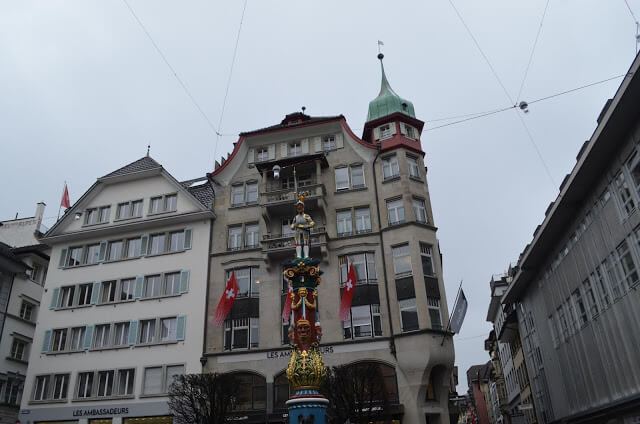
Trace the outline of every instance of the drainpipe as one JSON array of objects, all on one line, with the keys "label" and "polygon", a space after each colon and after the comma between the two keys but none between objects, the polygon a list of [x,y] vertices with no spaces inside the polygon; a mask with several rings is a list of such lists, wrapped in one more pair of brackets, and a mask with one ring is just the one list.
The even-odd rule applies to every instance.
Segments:
[{"label": "drainpipe", "polygon": [[389,290],[389,282],[386,263],[383,239],[383,233],[381,224],[379,200],[378,191],[376,171],[375,165],[377,160],[381,153],[381,144],[377,143],[377,152],[372,164],[372,169],[375,192],[376,209],[379,232],[379,236],[382,253],[382,260],[385,282],[385,289],[388,321],[390,329],[390,350],[393,356],[396,357],[396,351],[392,317],[390,305]]},{"label": "drainpipe", "polygon": [[[214,220],[213,217],[210,221],[208,249],[206,253],[207,264],[206,283],[205,312],[205,321],[202,348],[202,356],[200,360],[204,374],[204,368],[207,363],[206,349],[208,321],[207,315],[208,311],[211,270],[211,252],[213,233]],[[207,180],[213,192],[213,199],[211,209],[212,211],[214,209],[215,201],[215,188],[210,174],[207,174]]]},{"label": "drainpipe", "polygon": [[10,303],[12,290],[15,278],[16,273],[12,273],[11,276],[11,280],[9,292],[7,297],[7,301],[5,309],[3,312],[3,317],[2,324],[0,327],[0,343],[1,343],[4,330],[4,326],[6,321],[9,303]]}]

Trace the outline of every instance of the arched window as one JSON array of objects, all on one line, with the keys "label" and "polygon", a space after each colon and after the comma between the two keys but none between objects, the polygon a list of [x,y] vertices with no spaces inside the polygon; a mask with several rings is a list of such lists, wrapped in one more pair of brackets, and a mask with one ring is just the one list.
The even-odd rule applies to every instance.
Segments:
[{"label": "arched window", "polygon": [[246,372],[237,372],[232,374],[238,389],[237,395],[234,400],[232,408],[233,411],[264,410],[266,409],[266,379],[260,375]]},{"label": "arched window", "polygon": [[289,399],[292,394],[288,379],[284,371],[278,375],[274,379],[274,409],[285,409],[286,407],[285,402]]}]

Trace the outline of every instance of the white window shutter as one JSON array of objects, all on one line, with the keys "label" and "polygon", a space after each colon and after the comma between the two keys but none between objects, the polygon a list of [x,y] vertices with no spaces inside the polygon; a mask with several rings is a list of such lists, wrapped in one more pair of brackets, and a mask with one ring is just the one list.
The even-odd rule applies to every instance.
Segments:
[{"label": "white window shutter", "polygon": [[301,140],[301,148],[302,154],[308,154],[309,152],[309,139],[307,138]]},{"label": "white window shutter", "polygon": [[138,328],[138,320],[131,320],[130,323],[128,335],[128,344],[131,345],[135,345],[137,340]]},{"label": "white window shutter", "polygon": [[142,276],[137,276],[136,279],[134,287],[134,299],[139,299],[142,297],[143,291],[144,277]]},{"label": "white window shutter", "polygon": [[184,231],[184,243],[183,248],[186,250],[191,249],[192,245],[192,232],[193,232],[191,228],[186,228]]},{"label": "white window shutter", "polygon": [[43,343],[41,350],[41,353],[45,353],[49,352],[52,336],[52,331],[53,330],[49,329],[44,332]]},{"label": "white window shutter", "polygon": [[187,293],[189,289],[190,270],[182,270],[180,276],[180,293]]},{"label": "white window shutter", "polygon": [[319,136],[315,136],[317,137],[313,137],[314,149],[315,152],[320,152],[323,150],[322,141],[321,137]]},{"label": "white window shutter", "polygon": [[100,246],[99,255],[98,261],[101,262],[105,261],[106,259],[108,242],[103,240],[103,241],[100,242]]},{"label": "white window shutter", "polygon": [[388,125],[390,125],[390,129],[391,135],[395,135],[397,132],[396,122],[392,122]]},{"label": "white window shutter", "polygon": [[176,340],[181,341],[185,340],[186,320],[186,315],[178,315],[176,319]]},{"label": "white window shutter", "polygon": [[94,325],[87,325],[85,331],[85,333],[83,343],[83,348],[87,350],[92,348],[93,335],[94,331]]},{"label": "white window shutter", "polygon": [[97,304],[100,298],[101,286],[101,282],[99,281],[94,281],[92,289],[92,293],[91,297],[90,304],[94,305]]},{"label": "white window shutter", "polygon": [[343,138],[343,134],[341,133],[339,133],[335,135],[335,138],[336,148],[343,148],[344,146]]},{"label": "white window shutter", "polygon": [[248,152],[248,163],[250,164],[255,162],[255,150],[254,148],[250,148]]},{"label": "white window shutter", "polygon": [[67,258],[68,250],[69,249],[65,248],[63,250],[62,248],[61,254],[59,260],[58,268],[63,268],[66,266],[66,262]]},{"label": "white window shutter", "polygon": [[56,287],[53,291],[49,309],[55,309],[59,307],[60,291],[60,287]]},{"label": "white window shutter", "polygon": [[287,143],[281,143],[280,146],[281,157],[286,158],[288,154],[288,150],[287,152],[288,147]]},{"label": "white window shutter", "polygon": [[407,134],[406,128],[406,124],[401,122],[400,124],[401,134],[406,136]]},{"label": "white window shutter", "polygon": [[269,160],[275,160],[275,144],[272,144],[268,146],[268,156]]},{"label": "white window shutter", "polygon": [[373,133],[374,131],[374,140],[378,141],[379,139],[380,141],[380,132],[379,127],[375,127]]}]

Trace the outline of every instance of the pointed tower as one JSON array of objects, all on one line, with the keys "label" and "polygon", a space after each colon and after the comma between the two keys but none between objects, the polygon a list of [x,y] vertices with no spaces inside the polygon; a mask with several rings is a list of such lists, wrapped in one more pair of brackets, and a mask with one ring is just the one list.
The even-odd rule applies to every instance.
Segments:
[{"label": "pointed tower", "polygon": [[380,91],[377,97],[369,103],[368,112],[362,138],[374,144],[380,144],[383,151],[401,145],[415,151],[422,152],[419,140],[424,123],[415,117],[414,107],[411,101],[402,98],[391,88],[384,69],[383,61],[384,55],[380,53],[377,57],[380,61],[382,75]]}]

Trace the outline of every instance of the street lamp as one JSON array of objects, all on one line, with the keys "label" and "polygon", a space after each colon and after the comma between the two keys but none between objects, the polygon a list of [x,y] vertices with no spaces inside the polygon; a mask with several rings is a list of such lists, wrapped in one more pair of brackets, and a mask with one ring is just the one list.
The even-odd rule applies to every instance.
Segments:
[{"label": "street lamp", "polygon": [[279,179],[280,175],[280,173],[281,167],[278,165],[274,165],[272,169],[274,177],[275,180]]}]

